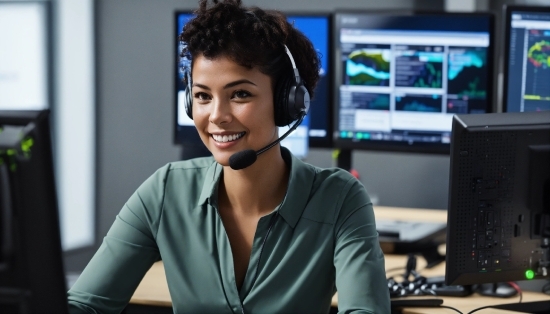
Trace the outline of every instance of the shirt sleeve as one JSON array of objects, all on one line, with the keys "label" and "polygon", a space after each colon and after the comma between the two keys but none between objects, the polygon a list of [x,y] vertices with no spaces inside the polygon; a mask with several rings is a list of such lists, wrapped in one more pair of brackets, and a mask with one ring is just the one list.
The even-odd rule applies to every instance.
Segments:
[{"label": "shirt sleeve", "polygon": [[372,204],[363,185],[353,177],[348,182],[342,196],[342,204],[335,226],[336,240],[334,258],[334,263],[336,271],[336,286],[338,293],[338,307],[339,313],[390,313],[390,302],[385,273],[384,256],[380,246],[375,224],[375,219]]},{"label": "shirt sleeve", "polygon": [[142,184],[124,205],[104,239],[100,247],[68,293],[69,313],[120,313],[126,306],[143,277],[154,262],[160,259],[160,255],[156,242],[156,233],[163,203],[165,178],[168,172],[168,165],[160,169]]}]

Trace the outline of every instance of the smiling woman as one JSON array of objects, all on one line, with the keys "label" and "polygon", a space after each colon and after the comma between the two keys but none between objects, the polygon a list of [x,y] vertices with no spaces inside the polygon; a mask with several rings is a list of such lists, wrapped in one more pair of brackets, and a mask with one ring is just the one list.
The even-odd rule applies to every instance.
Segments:
[{"label": "smiling woman", "polygon": [[[187,112],[212,156],[167,164],[142,184],[122,209],[99,250],[69,293],[71,309],[74,313],[94,310],[101,312],[118,311],[124,307],[147,270],[158,258],[163,260],[175,312],[250,313],[283,313],[328,312],[335,290],[339,291],[339,311],[347,312],[389,313],[389,298],[384,271],[384,258],[379,245],[372,205],[363,185],[347,172],[340,169],[323,169],[304,163],[278,144],[278,127],[301,122],[309,107],[309,97],[319,78],[319,59],[310,41],[292,26],[281,12],[244,7],[236,0],[212,1],[201,0],[195,18],[188,22],[179,38],[186,44],[181,57],[186,58]],[[232,156],[251,150],[258,159],[242,167],[232,167]]]}]

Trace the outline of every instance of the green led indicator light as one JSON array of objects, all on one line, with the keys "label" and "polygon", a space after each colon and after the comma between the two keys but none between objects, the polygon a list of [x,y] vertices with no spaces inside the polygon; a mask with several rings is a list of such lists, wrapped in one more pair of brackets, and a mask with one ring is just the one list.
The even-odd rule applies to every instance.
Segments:
[{"label": "green led indicator light", "polygon": [[526,279],[530,280],[534,278],[535,276],[535,275],[534,271],[531,270],[527,270],[525,273]]}]

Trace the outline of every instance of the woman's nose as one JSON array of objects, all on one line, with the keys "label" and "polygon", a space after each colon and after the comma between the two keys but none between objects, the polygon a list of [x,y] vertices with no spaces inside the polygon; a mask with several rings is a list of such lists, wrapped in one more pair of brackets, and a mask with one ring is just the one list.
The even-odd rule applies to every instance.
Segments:
[{"label": "woman's nose", "polygon": [[223,123],[227,123],[231,121],[231,110],[229,102],[218,98],[213,100],[209,120],[211,123],[219,125]]}]

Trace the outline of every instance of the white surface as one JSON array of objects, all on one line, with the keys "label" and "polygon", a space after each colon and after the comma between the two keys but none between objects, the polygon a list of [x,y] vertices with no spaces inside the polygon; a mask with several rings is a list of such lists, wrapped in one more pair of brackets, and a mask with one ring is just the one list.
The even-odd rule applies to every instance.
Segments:
[{"label": "white surface", "polygon": [[93,0],[56,0],[57,11],[54,32],[56,36],[56,90],[57,100],[54,112],[56,124],[55,130],[57,178],[63,249],[68,250],[93,245],[95,236],[95,85],[93,24]]},{"label": "white surface", "polygon": [[1,3],[0,8],[0,110],[39,110],[49,108],[47,89],[47,54],[46,11],[44,5],[40,3]]}]

